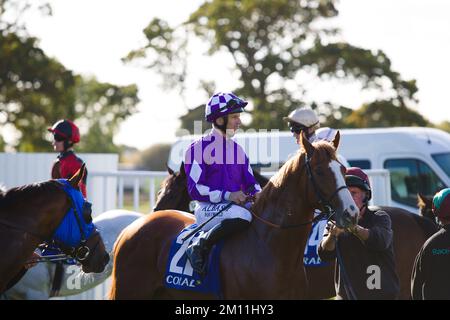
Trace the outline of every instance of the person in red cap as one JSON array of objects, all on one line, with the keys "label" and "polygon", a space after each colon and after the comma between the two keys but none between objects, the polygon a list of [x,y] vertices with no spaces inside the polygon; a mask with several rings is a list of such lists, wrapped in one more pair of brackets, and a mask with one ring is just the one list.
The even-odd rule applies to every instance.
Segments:
[{"label": "person in red cap", "polygon": [[[60,152],[52,167],[51,175],[52,179],[66,178],[67,179],[73,176],[81,167],[84,161],[75,155],[73,148],[74,145],[80,141],[80,135],[78,127],[71,121],[64,119],[56,122],[48,131],[53,134],[54,140],[52,144],[56,152]],[[87,170],[80,184],[80,190],[86,199],[87,194],[86,187],[87,174]]]},{"label": "person in red cap", "polygon": [[393,247],[393,231],[391,227],[391,220],[388,214],[381,210],[373,211],[368,208],[368,203],[371,198],[371,188],[368,176],[359,167],[346,168],[345,180],[354,201],[360,210],[358,222],[354,227],[345,230],[337,227],[331,222],[327,225],[323,239],[318,248],[319,257],[325,261],[332,261],[339,255],[339,260],[336,264],[335,281],[338,299],[397,299],[399,291],[399,280],[396,272]]},{"label": "person in red cap", "polygon": [[450,228],[450,188],[445,188],[439,192],[434,196],[432,209],[433,213],[438,219],[442,228],[427,240],[416,257],[411,280],[411,295],[414,300],[450,300]]}]

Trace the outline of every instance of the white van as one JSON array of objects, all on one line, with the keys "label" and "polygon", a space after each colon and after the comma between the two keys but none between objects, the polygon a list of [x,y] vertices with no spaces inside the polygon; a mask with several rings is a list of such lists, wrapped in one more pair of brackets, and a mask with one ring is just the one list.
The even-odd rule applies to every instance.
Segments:
[{"label": "white van", "polygon": [[431,196],[441,189],[450,186],[450,134],[434,128],[410,127],[341,130],[342,137],[339,152],[343,154],[351,165],[360,167],[364,169],[387,169],[390,173],[391,193],[392,205],[404,208],[411,211],[416,211],[417,197],[418,192]]},{"label": "white van", "polygon": [[[373,203],[379,205],[390,205],[403,208],[413,212],[417,212],[417,191],[430,196],[440,189],[450,186],[450,134],[437,129],[416,127],[400,127],[396,128],[350,129],[340,129],[341,140],[338,152],[344,156],[350,166],[357,166],[365,170],[371,179],[374,197]],[[276,171],[298,148],[290,132],[271,131],[267,132],[239,133],[234,138],[246,151],[253,167],[265,171]],[[169,158],[168,166],[174,170],[178,171],[186,150],[190,143],[200,136],[184,136],[173,145]]]}]

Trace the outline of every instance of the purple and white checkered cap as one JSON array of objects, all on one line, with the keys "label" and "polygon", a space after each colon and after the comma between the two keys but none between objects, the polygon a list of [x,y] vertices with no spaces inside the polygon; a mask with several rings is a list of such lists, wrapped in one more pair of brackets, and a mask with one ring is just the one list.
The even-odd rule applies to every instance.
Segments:
[{"label": "purple and white checkered cap", "polygon": [[211,122],[218,118],[234,112],[242,112],[244,107],[249,103],[241,99],[232,93],[231,92],[227,93],[222,92],[218,92],[213,95],[205,106],[205,115],[206,121]]}]

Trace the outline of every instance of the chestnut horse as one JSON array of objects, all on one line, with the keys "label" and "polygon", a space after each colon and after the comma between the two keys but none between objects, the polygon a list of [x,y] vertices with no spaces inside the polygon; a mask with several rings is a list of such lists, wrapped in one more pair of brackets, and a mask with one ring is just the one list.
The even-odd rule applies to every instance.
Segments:
[{"label": "chestnut horse", "polygon": [[[0,293],[4,291],[7,285],[21,270],[39,244],[51,239],[66,214],[74,211],[69,209],[74,208],[73,201],[62,187],[62,183],[56,180],[50,180],[45,182],[26,185],[21,187],[12,188],[6,192],[0,192],[0,253]],[[63,251],[72,250],[71,254],[75,254],[82,265],[84,272],[102,272],[108,261],[109,257],[99,233],[95,229],[85,243],[72,247],[64,246]],[[78,185],[85,173],[85,165],[69,180],[65,188],[74,188],[79,194]]]},{"label": "chestnut horse", "polygon": [[[161,185],[153,211],[172,209],[184,211],[186,212],[191,211],[189,205],[192,200],[189,195],[187,188],[187,179],[184,168],[184,164],[182,163],[178,172],[175,172],[168,167],[169,176],[162,181]],[[335,262],[323,264],[319,266],[313,266],[305,265],[306,276],[308,280],[306,299],[323,299],[335,296],[334,279]],[[269,179],[265,177],[256,171],[254,171],[255,178],[262,188],[268,183]]]},{"label": "chestnut horse", "polygon": [[[390,215],[394,232],[394,249],[396,261],[396,266],[400,281],[400,299],[410,299],[410,277],[415,258],[423,244],[433,233],[437,231],[436,227],[426,219],[400,208],[388,207],[379,207]],[[187,189],[186,175],[184,171],[184,166],[181,166],[179,172],[169,171],[169,176],[162,182],[155,206],[159,210],[172,209],[188,211],[190,199]],[[305,266],[306,274],[308,280],[307,299],[325,299],[335,296],[334,277],[335,263],[330,263],[319,266]],[[431,211],[431,198],[423,196],[419,196],[419,208],[421,208],[421,214],[435,223],[433,215]],[[267,183],[264,177],[255,173],[255,177],[262,187]]]},{"label": "chestnut horse", "polygon": [[[230,299],[299,299],[306,297],[306,278],[303,263],[303,255],[315,207],[323,210],[325,205],[334,208],[337,223],[342,226],[348,226],[354,223],[359,212],[345,184],[344,177],[345,168],[337,162],[335,149],[339,142],[339,133],[332,144],[324,141],[311,144],[303,135],[301,139],[302,152],[288,161],[263,189],[261,195],[252,208],[255,217],[246,231],[233,235],[225,241],[220,258],[219,266],[223,298]],[[115,254],[110,295],[110,299],[199,299],[214,298],[214,296],[196,292],[168,289],[164,284],[165,271],[170,247],[176,236],[187,226],[196,221],[191,214],[173,210],[155,212],[133,223],[123,231],[116,242],[114,250]]]}]

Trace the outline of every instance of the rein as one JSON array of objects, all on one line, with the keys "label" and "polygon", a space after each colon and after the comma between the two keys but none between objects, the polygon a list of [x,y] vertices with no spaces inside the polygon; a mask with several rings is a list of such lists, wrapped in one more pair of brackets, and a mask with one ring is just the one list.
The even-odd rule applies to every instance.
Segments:
[{"label": "rein", "polygon": [[252,215],[259,220],[265,224],[274,228],[283,229],[291,229],[305,226],[316,223],[316,222],[322,220],[325,216],[328,222],[334,214],[334,210],[332,210],[327,212],[322,212],[311,220],[307,222],[297,224],[289,225],[283,225],[275,224],[257,215],[251,211]]}]

